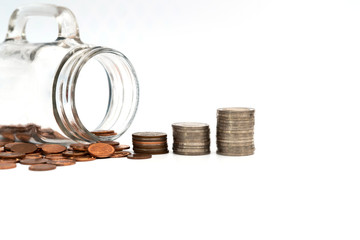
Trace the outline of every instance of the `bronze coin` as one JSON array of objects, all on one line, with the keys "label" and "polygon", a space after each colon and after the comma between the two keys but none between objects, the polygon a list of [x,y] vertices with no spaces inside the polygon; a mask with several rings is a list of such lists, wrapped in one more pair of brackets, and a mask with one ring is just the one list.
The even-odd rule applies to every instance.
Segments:
[{"label": "bronze coin", "polygon": [[133,137],[148,138],[152,138],[167,137],[167,134],[162,132],[136,132],[138,133],[133,133],[132,135]]},{"label": "bronze coin", "polygon": [[144,159],[149,159],[153,156],[151,154],[139,153],[133,153],[135,154],[131,154],[126,157],[129,159],[139,160]]},{"label": "bronze coin", "polygon": [[22,159],[0,159],[0,163],[17,163]]},{"label": "bronze coin", "polygon": [[130,149],[130,146],[128,145],[116,145],[118,146],[114,146],[115,150],[116,151],[120,151],[128,149]]},{"label": "bronze coin", "polygon": [[88,150],[91,155],[96,157],[99,158],[105,158],[111,156],[115,151],[114,147],[108,144],[104,143],[94,143],[89,146]]},{"label": "bronze coin", "polygon": [[16,168],[16,163],[8,163],[0,162],[0,169],[2,170]]},{"label": "bronze coin", "polygon": [[0,152],[4,152],[5,151],[4,147],[0,147]]},{"label": "bronze coin", "polygon": [[25,157],[25,154],[21,153],[7,152],[0,152],[0,158],[3,159],[20,159]]},{"label": "bronze coin", "polygon": [[168,149],[167,148],[161,149],[143,149],[135,148],[133,149],[135,153],[153,154],[165,154],[169,153]]},{"label": "bronze coin", "polygon": [[64,152],[66,149],[66,147],[62,145],[56,144],[43,144],[41,148],[44,153],[50,153],[48,154],[59,153]]},{"label": "bronze coin", "polygon": [[82,162],[87,161],[91,161],[96,160],[96,158],[89,155],[85,155],[87,156],[78,156],[72,157],[73,160]]},{"label": "bronze coin", "polygon": [[45,159],[41,159],[43,158],[37,159],[26,158],[21,160],[20,159],[20,163],[24,165],[28,165],[43,164],[47,163],[47,160]]},{"label": "bronze coin", "polygon": [[119,142],[115,141],[100,141],[97,143],[103,143],[108,144],[112,146],[116,146],[120,144]]},{"label": "bronze coin", "polygon": [[68,166],[73,165],[77,162],[75,160],[69,159],[58,159],[54,160],[48,160],[47,163],[50,164],[58,166]]},{"label": "bronze coin", "polygon": [[26,154],[25,158],[32,159],[39,159],[44,157],[39,153],[32,153],[30,154]]},{"label": "bronze coin", "polygon": [[44,157],[47,159],[54,160],[61,159],[67,158],[61,154],[49,154]]},{"label": "bronze coin", "polygon": [[120,158],[125,157],[131,154],[132,153],[124,151],[121,151],[117,152],[113,152],[115,153],[111,155],[110,158]]},{"label": "bronze coin", "polygon": [[19,143],[21,144],[16,144],[11,146],[10,149],[11,151],[19,153],[32,153],[36,151],[37,150],[37,146],[35,144],[27,143]]},{"label": "bronze coin", "polygon": [[73,150],[78,151],[83,151],[87,152],[87,147],[88,149],[89,144],[75,143],[77,144],[71,144],[70,146]]},{"label": "bronze coin", "polygon": [[37,164],[35,165],[31,165],[29,168],[29,170],[36,171],[45,171],[52,170],[56,169],[56,165],[48,164]]},{"label": "bronze coin", "polygon": [[0,147],[2,147],[7,144],[12,142],[6,141],[0,141]]},{"label": "bronze coin", "polygon": [[88,153],[84,151],[70,151],[68,150],[62,153],[62,155],[66,157],[82,156],[87,155]]},{"label": "bronze coin", "polygon": [[5,150],[11,150],[11,147],[18,144],[21,144],[21,142],[10,142],[12,143],[8,143],[4,145]]},{"label": "bronze coin", "polygon": [[100,134],[100,133],[94,135],[101,136],[113,136],[118,134],[114,132],[115,133],[104,133]]},{"label": "bronze coin", "polygon": [[94,134],[96,135],[99,134],[110,134],[115,133],[114,130],[96,130],[94,131],[90,132]]}]

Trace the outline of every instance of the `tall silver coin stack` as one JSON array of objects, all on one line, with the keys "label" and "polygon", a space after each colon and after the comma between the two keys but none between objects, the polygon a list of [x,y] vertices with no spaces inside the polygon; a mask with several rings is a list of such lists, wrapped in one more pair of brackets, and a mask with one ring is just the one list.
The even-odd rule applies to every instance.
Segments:
[{"label": "tall silver coin stack", "polygon": [[210,130],[209,125],[204,123],[188,122],[184,122],[180,123],[176,123],[172,124],[173,132],[173,140],[174,138],[173,147],[173,151],[175,154],[188,155],[204,155],[210,153]]},{"label": "tall silver coin stack", "polygon": [[255,149],[254,142],[254,131],[255,117],[254,119],[255,110],[251,108],[234,107],[232,108],[221,108],[217,110],[217,153],[221,155],[234,156],[246,156],[254,154]]}]

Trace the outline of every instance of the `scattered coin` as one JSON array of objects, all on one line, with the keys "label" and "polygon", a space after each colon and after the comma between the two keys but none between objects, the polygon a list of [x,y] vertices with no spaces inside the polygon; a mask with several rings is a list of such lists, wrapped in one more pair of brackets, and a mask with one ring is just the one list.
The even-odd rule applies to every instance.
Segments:
[{"label": "scattered coin", "polygon": [[125,157],[131,154],[130,152],[120,151],[118,152],[113,152],[115,153],[111,155],[110,158],[120,158]]},{"label": "scattered coin", "polygon": [[44,157],[47,159],[52,160],[63,159],[67,157],[64,156],[60,153],[61,154],[49,154]]},{"label": "scattered coin", "polygon": [[71,150],[78,151],[83,151],[87,152],[87,147],[88,149],[89,144],[85,144],[77,143],[76,144],[72,144],[69,146],[73,149]]},{"label": "scattered coin", "polygon": [[76,161],[71,159],[57,159],[55,160],[48,160],[47,163],[50,164],[58,166],[68,166],[76,164]]},{"label": "scattered coin", "polygon": [[43,158],[37,159],[26,158],[21,160],[20,159],[20,163],[24,165],[28,165],[43,164],[47,163],[47,160],[45,159],[41,159]]},{"label": "scattered coin", "polygon": [[0,170],[2,170],[16,168],[16,163],[8,163],[0,162]]},{"label": "scattered coin", "polygon": [[89,161],[93,161],[97,159],[96,158],[92,156],[88,155],[84,156],[78,156],[72,157],[73,160],[81,162]]},{"label": "scattered coin", "polygon": [[68,151],[62,152],[62,154],[63,156],[68,157],[83,156],[88,154],[87,152],[83,151],[72,151],[66,150]]},{"label": "scattered coin", "polygon": [[35,144],[27,143],[21,143],[13,145],[10,148],[11,151],[19,153],[23,153],[27,154],[28,153],[32,153],[36,151],[38,149],[36,145]]},{"label": "scattered coin", "polygon": [[25,154],[21,153],[7,152],[0,152],[0,159],[21,159],[25,157]]},{"label": "scattered coin", "polygon": [[137,153],[133,153],[135,154],[131,154],[126,157],[129,159],[138,160],[145,159],[149,159],[153,156],[150,154],[145,154]]},{"label": "scattered coin", "polygon": [[105,158],[111,156],[115,151],[114,147],[108,144],[104,143],[93,143],[95,144],[91,144],[88,148],[88,151],[92,156],[100,158]]},{"label": "scattered coin", "polygon": [[37,165],[33,165],[29,166],[29,170],[34,171],[47,171],[56,169],[56,165],[48,164],[35,164]]},{"label": "scattered coin", "polygon": [[47,153],[52,154],[64,152],[66,149],[66,147],[62,145],[56,144],[43,144],[41,148],[44,153]]},{"label": "scattered coin", "polygon": [[116,145],[115,147],[114,145],[115,151],[120,151],[128,149],[130,149],[130,146],[128,145]]},{"label": "scattered coin", "polygon": [[90,132],[94,134],[96,135],[99,134],[110,134],[115,133],[114,130],[97,130],[95,131]]},{"label": "scattered coin", "polygon": [[121,144],[120,143],[116,141],[100,141],[97,143],[103,143],[108,144],[114,146]]}]

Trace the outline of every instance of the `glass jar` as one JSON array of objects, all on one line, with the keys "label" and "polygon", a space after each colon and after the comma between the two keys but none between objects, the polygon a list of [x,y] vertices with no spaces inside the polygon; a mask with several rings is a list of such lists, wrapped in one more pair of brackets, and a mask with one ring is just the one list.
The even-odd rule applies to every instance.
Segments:
[{"label": "glass jar", "polygon": [[[113,49],[85,44],[80,40],[77,22],[72,12],[67,8],[46,4],[33,4],[17,8],[11,16],[6,39],[0,46],[0,133],[4,139],[35,142],[60,143],[65,143],[74,141],[87,142],[114,140],[121,136],[129,127],[136,113],[139,97],[139,90],[137,78],[133,67],[127,58],[121,53]],[[54,42],[44,43],[31,43],[27,41],[25,31],[27,20],[33,16],[42,16],[55,17],[59,26],[58,37]],[[98,136],[91,132],[95,130],[114,130],[115,134],[108,136]]]}]

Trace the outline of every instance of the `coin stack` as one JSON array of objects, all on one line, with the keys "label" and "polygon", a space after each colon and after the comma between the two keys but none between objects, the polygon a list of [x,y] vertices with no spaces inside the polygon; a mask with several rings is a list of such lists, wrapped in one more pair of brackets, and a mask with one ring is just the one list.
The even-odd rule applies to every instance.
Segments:
[{"label": "coin stack", "polygon": [[246,156],[254,154],[255,149],[254,142],[254,122],[255,124],[254,116],[255,110],[250,108],[232,107],[234,108],[221,108],[217,110],[217,153],[221,155],[234,156]]},{"label": "coin stack", "polygon": [[167,139],[167,135],[166,133],[158,132],[138,132],[132,134],[133,148],[133,149],[135,153],[153,154],[165,154],[169,152],[168,150]]},{"label": "coin stack", "polygon": [[204,123],[186,122],[176,123],[172,124],[173,132],[173,140],[174,138],[173,147],[173,151],[175,154],[188,155],[204,155],[210,153],[210,132],[209,125]]}]

